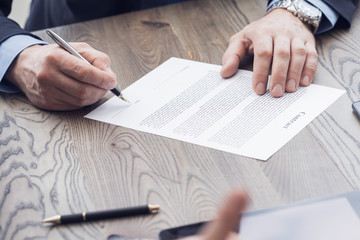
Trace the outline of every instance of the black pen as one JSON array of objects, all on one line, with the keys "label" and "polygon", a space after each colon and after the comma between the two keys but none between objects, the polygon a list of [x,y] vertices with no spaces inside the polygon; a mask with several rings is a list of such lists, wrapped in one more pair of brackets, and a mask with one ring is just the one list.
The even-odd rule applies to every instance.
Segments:
[{"label": "black pen", "polygon": [[149,205],[133,207],[126,208],[120,209],[115,209],[93,212],[85,212],[77,214],[66,215],[60,216],[62,215],[58,215],[51,217],[43,219],[43,223],[64,224],[92,221],[109,219],[120,218],[135,216],[144,215],[155,213],[159,212],[160,206],[154,205],[149,204]]},{"label": "black pen", "polygon": [[[46,32],[58,45],[70,53],[79,58],[90,64],[87,60],[78,53],[71,45],[50,29],[47,29]],[[115,87],[116,88],[111,89],[111,92],[117,96],[118,97],[127,102],[127,101],[123,96],[120,90]]]}]

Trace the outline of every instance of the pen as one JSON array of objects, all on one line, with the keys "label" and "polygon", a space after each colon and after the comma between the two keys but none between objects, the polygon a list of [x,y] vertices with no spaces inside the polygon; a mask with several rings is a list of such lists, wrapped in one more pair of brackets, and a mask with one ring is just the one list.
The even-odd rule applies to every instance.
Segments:
[{"label": "pen", "polygon": [[[46,32],[58,45],[70,53],[79,58],[90,64],[87,60],[78,53],[71,45],[50,29],[47,29]],[[116,87],[112,89],[111,88],[111,92],[118,97],[127,102],[127,101],[123,96],[120,90],[119,91]]]},{"label": "pen", "polygon": [[94,212],[90,212],[86,213],[86,212],[76,214],[66,215],[60,216],[62,215],[58,215],[51,217],[43,219],[43,223],[64,224],[84,222],[91,221],[108,219],[119,218],[129,217],[134,216],[145,215],[159,212],[160,206],[158,205],[153,205],[149,204],[149,205],[133,207],[126,208],[120,209],[114,209]]}]

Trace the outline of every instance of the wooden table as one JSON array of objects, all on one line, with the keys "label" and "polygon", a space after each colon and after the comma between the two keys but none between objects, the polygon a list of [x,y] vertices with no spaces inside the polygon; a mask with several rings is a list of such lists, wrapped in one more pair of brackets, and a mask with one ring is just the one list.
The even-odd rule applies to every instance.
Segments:
[{"label": "wooden table", "polygon": [[[360,122],[352,112],[350,103],[360,99],[360,27],[360,13],[358,9],[351,30],[336,30],[318,37],[319,65],[315,83],[344,88],[348,92],[266,162],[259,161],[170,139],[86,119],[82,117],[97,106],[92,106],[73,112],[50,112],[37,109],[21,94],[0,94],[0,239],[104,239],[115,231],[133,237],[157,238],[159,231],[166,228],[213,218],[225,194],[234,186],[244,187],[250,195],[252,203],[249,210],[273,207],[293,202],[313,199],[360,189]],[[198,0],[56,28],[57,32],[69,41],[83,41],[110,55],[121,89],[126,87],[172,56],[217,64],[221,64],[222,55],[226,48],[230,37],[249,23],[263,16],[267,1],[225,0]],[[42,226],[42,218],[54,215],[137,205],[148,203],[161,204],[161,213],[154,216],[53,227]],[[36,34],[51,42],[43,30]]]}]

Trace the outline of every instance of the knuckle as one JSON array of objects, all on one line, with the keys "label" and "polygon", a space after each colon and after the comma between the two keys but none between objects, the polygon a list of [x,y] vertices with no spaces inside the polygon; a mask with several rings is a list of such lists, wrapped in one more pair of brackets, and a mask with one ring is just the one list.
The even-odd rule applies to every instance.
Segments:
[{"label": "knuckle", "polygon": [[287,79],[288,78],[289,79],[298,79],[301,75],[303,69],[301,68],[291,68],[293,69],[289,70]]},{"label": "knuckle", "polygon": [[107,66],[110,66],[111,65],[111,61],[110,57],[106,54],[101,52],[99,52],[99,55],[97,57],[98,60],[103,63]]},{"label": "knuckle", "polygon": [[312,73],[315,73],[316,72],[317,64],[313,63],[310,63],[306,65],[306,70]]},{"label": "knuckle", "polygon": [[80,67],[79,72],[80,74],[80,78],[84,79],[84,81],[87,81],[87,79],[90,79],[92,75],[92,71],[90,69],[86,68],[84,68]]},{"label": "knuckle", "polygon": [[306,51],[305,47],[298,47],[294,49],[294,54],[301,56],[306,56],[307,52],[306,54]]},{"label": "knuckle", "polygon": [[81,101],[86,100],[89,96],[89,92],[88,88],[81,86],[82,87],[78,87],[76,91],[77,96]]},{"label": "knuckle", "polygon": [[110,62],[110,58],[109,55],[105,54],[107,53],[100,52],[99,55],[99,57],[103,60],[107,62]]},{"label": "knuckle", "polygon": [[283,81],[287,78],[287,74],[282,72],[276,72],[274,73],[273,73],[271,78],[273,78],[271,79],[277,82],[279,81]]},{"label": "knuckle", "polygon": [[82,67],[81,66],[77,64],[73,64],[72,67],[72,71],[76,73],[77,74],[81,74],[82,70]]},{"label": "knuckle", "polygon": [[59,56],[59,54],[55,52],[50,52],[46,54],[45,53],[44,59],[46,63],[54,63],[58,62],[58,59],[60,59]]},{"label": "knuckle", "polygon": [[256,51],[256,55],[257,55],[262,58],[271,58],[273,54],[271,49],[263,48],[261,48]]},{"label": "knuckle", "polygon": [[290,51],[286,49],[279,49],[276,53],[276,55],[282,58],[289,58],[290,56]]},{"label": "knuckle", "polygon": [[229,40],[229,43],[241,42],[241,40],[243,40],[245,38],[243,32],[238,32],[240,33],[237,33],[231,36]]},{"label": "knuckle", "polygon": [[74,65],[73,66],[72,71],[76,74],[74,75],[78,77],[77,78],[85,80],[89,78],[91,75],[90,71],[89,69],[77,64],[76,64]]},{"label": "knuckle", "polygon": [[307,54],[307,56],[311,58],[318,59],[318,53],[315,51],[309,51]]},{"label": "knuckle", "polygon": [[44,80],[47,79],[47,74],[48,76],[46,69],[44,68],[40,69],[36,74],[36,78],[39,83],[43,83]]},{"label": "knuckle", "polygon": [[106,89],[109,84],[109,80],[108,82],[105,78],[99,78],[98,82],[99,86],[100,87],[104,89]]},{"label": "knuckle", "polygon": [[232,43],[235,41],[236,41],[237,37],[238,36],[234,35],[230,37],[229,42]]},{"label": "knuckle", "polygon": [[108,89],[113,86],[113,83],[116,82],[116,78],[111,74],[109,74],[103,73],[102,75],[98,77],[96,81],[97,81],[96,84],[99,88],[106,89]]},{"label": "knuckle", "polygon": [[256,80],[262,79],[260,80],[268,78],[268,72],[263,71],[265,72],[259,72],[255,74],[254,75]]},{"label": "knuckle", "polygon": [[79,42],[78,44],[77,42],[77,46],[80,48],[88,48],[91,46],[87,43],[83,42]]}]

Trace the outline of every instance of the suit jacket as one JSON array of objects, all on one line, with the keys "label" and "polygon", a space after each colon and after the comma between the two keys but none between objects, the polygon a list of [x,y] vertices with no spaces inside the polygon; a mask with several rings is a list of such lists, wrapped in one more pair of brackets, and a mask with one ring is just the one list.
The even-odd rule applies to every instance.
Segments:
[{"label": "suit jacket", "polygon": [[[7,18],[8,15],[11,9],[12,0],[0,0],[0,43],[12,36],[18,34],[23,34],[32,35],[27,31],[29,31],[66,24],[122,13],[161,5],[167,2],[166,0],[82,0],[33,0],[31,6],[30,15],[26,26],[26,30],[21,29],[15,22]],[[340,18],[337,24],[341,27],[350,27],[351,20],[357,4],[359,0],[322,0],[331,6],[340,14]],[[183,1],[181,0],[171,0],[174,2]]]},{"label": "suit jacket", "polygon": [[[337,23],[337,27],[345,28],[349,28],[351,24],[352,17],[359,1],[360,0],[321,0],[327,4],[340,15],[339,21]],[[268,0],[268,5],[269,3],[273,0]]]},{"label": "suit jacket", "polygon": [[78,22],[132,11],[154,7],[170,3],[180,2],[186,0],[101,0],[32,0],[30,10],[30,14],[25,27],[25,30],[21,29],[15,22],[7,18],[11,10],[12,0],[0,0],[0,43],[13,35],[20,34],[32,35],[29,31],[37,30],[56,26]]},{"label": "suit jacket", "polygon": [[340,18],[338,22],[337,21],[337,26],[340,27],[348,28],[350,27],[352,18],[355,10],[359,2],[359,0],[322,0],[325,2],[340,14]]}]

